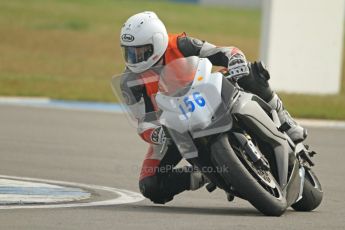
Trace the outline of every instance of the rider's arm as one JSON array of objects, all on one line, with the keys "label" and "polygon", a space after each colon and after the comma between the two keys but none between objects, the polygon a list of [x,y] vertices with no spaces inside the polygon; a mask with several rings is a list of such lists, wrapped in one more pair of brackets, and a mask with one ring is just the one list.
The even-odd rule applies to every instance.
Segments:
[{"label": "rider's arm", "polygon": [[231,47],[218,47],[210,43],[194,38],[185,36],[187,37],[180,37],[178,40],[178,46],[180,50],[185,57],[192,56],[198,56],[202,58],[208,58],[213,65],[226,67],[227,69],[230,59],[235,55],[240,55],[245,57],[242,51],[235,47],[229,46]]},{"label": "rider's arm", "polygon": [[144,87],[142,96],[145,106],[144,112],[145,110],[145,112],[142,118],[143,119],[138,120],[138,128],[137,130],[140,137],[145,141],[151,144],[160,144],[164,141],[165,135],[163,130],[161,126],[158,124],[156,114],[151,100],[148,96]]},{"label": "rider's arm", "polygon": [[249,70],[247,66],[247,61],[242,51],[237,48],[232,46],[228,47],[218,47],[210,43],[194,38],[185,36],[178,39],[178,46],[183,55],[187,57],[190,56],[198,56],[202,58],[208,58],[212,64],[218,66],[222,66],[234,70],[234,77],[241,76],[249,74]]}]

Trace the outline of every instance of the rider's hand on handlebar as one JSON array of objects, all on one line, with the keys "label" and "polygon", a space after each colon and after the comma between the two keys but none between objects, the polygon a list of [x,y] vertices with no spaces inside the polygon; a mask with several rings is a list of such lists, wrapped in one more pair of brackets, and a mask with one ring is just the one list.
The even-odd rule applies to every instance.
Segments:
[{"label": "rider's hand on handlebar", "polygon": [[229,71],[229,78],[231,78],[237,80],[242,77],[245,76],[249,75],[249,68],[246,60],[244,56],[238,53],[232,56],[231,57],[229,61],[228,67]]}]

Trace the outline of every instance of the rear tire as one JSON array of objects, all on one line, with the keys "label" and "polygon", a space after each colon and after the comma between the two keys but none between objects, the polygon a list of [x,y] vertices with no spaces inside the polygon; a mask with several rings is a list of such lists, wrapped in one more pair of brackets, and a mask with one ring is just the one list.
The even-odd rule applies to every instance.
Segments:
[{"label": "rear tire", "polygon": [[271,176],[273,179],[276,186],[275,191],[275,195],[271,193],[263,187],[263,185],[258,182],[258,178],[255,178],[244,165],[234,151],[231,146],[228,139],[228,135],[224,134],[219,136],[211,146],[211,157],[216,167],[222,169],[220,173],[226,182],[232,185],[238,193],[252,204],[257,209],[264,214],[270,216],[281,216],[285,211],[287,207],[287,203],[285,198],[282,194],[279,184],[274,179],[272,175]]},{"label": "rear tire", "polygon": [[314,173],[310,170],[306,170],[306,172],[304,184],[302,198],[296,203],[290,206],[295,210],[298,211],[304,211],[304,212],[313,210],[319,206],[321,202],[323,197],[323,193],[321,185],[318,179]]}]

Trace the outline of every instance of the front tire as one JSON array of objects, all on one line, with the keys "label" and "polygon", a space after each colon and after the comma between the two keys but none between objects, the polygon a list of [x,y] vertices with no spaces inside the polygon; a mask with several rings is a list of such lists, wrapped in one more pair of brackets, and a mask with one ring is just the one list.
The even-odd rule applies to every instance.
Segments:
[{"label": "front tire", "polygon": [[274,179],[271,174],[271,177],[276,185],[275,191],[271,193],[261,184],[259,183],[259,179],[245,167],[230,145],[227,134],[222,134],[211,144],[211,158],[215,165],[221,169],[220,174],[222,175],[226,182],[232,185],[238,193],[247,200],[257,209],[264,214],[270,216],[281,216],[285,211],[287,207],[287,203],[285,198],[282,194],[279,184]]},{"label": "front tire", "polygon": [[323,197],[323,193],[321,185],[318,179],[312,170],[308,169],[306,169],[305,179],[304,184],[302,198],[296,203],[290,206],[295,210],[298,211],[311,211],[313,210],[319,206],[321,202]]}]

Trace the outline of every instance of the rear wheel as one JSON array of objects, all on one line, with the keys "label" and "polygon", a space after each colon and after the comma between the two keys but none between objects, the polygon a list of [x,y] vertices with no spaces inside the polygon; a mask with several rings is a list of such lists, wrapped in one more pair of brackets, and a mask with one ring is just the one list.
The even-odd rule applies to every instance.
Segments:
[{"label": "rear wheel", "polygon": [[287,207],[286,199],[282,194],[281,188],[274,178],[270,171],[257,168],[243,152],[236,150],[236,154],[229,142],[228,135],[224,134],[219,136],[211,146],[211,156],[215,165],[221,169],[220,173],[228,184],[231,184],[238,193],[252,204],[256,208],[264,214],[271,216],[279,216],[283,214]]},{"label": "rear wheel", "polygon": [[298,211],[311,211],[318,207],[319,206],[321,202],[323,197],[323,193],[321,185],[318,179],[312,170],[308,169],[306,169],[305,174],[305,178],[302,197],[298,202],[290,206],[295,210]]}]

